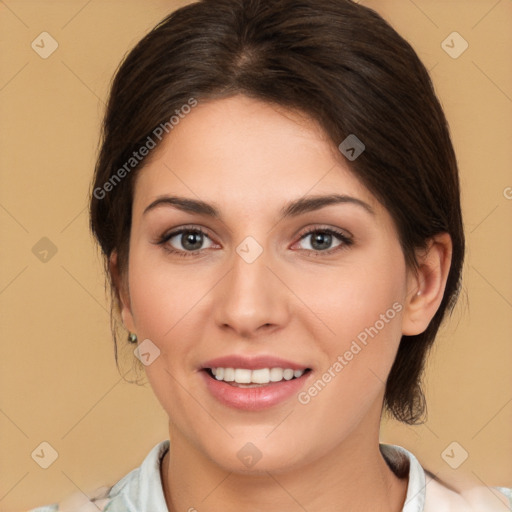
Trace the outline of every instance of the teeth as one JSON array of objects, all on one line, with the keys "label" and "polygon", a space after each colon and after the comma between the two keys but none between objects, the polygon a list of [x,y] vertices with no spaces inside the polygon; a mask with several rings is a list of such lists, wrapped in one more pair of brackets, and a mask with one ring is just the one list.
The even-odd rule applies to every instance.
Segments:
[{"label": "teeth", "polygon": [[235,372],[233,368],[225,368],[224,371],[224,375],[223,380],[227,382],[233,382],[235,379]]},{"label": "teeth", "polygon": [[268,383],[270,379],[270,370],[267,368],[262,368],[264,369],[260,369],[249,371],[251,370],[244,370],[251,374],[250,378],[250,382],[260,384]]},{"label": "teeth", "polygon": [[283,372],[283,378],[286,380],[291,380],[294,376],[294,371],[291,369],[285,369]]},{"label": "teeth", "polygon": [[238,384],[267,384],[270,382],[279,382],[283,380],[290,380],[295,377],[298,378],[302,376],[305,370],[298,370],[278,368],[263,368],[254,370],[237,368],[211,368],[212,374],[215,376],[216,380],[221,380],[227,382],[234,382]]},{"label": "teeth", "polygon": [[[251,370],[243,369],[235,369],[234,372],[234,381],[238,383],[242,383],[247,384],[251,383]],[[221,368],[217,368],[217,372],[220,370],[224,370]],[[220,379],[217,377],[220,381],[222,378]]]}]

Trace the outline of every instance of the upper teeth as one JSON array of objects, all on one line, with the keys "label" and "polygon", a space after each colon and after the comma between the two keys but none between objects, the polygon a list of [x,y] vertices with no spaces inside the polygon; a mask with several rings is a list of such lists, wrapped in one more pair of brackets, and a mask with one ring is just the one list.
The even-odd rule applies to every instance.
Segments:
[{"label": "upper teeth", "polygon": [[265,368],[252,370],[248,369],[220,368],[210,368],[213,374],[217,380],[222,380],[226,382],[234,382],[242,384],[248,384],[252,383],[259,384],[265,384],[271,382],[278,382],[284,379],[289,380],[294,377],[298,378],[303,374],[305,370],[298,370],[278,368]]}]

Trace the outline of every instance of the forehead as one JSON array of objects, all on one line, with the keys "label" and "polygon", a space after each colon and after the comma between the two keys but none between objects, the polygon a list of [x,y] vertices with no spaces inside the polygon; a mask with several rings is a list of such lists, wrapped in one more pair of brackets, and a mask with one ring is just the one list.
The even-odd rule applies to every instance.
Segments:
[{"label": "forehead", "polygon": [[375,198],[351,171],[344,158],[316,122],[303,114],[239,95],[233,97],[202,103],[181,119],[151,156],[151,160],[137,174],[134,209],[142,209],[163,194],[168,194],[192,197],[217,204],[224,211],[241,214],[246,210],[251,216],[258,208],[272,214],[285,203],[302,196],[338,193],[358,198],[378,210],[380,206]]}]

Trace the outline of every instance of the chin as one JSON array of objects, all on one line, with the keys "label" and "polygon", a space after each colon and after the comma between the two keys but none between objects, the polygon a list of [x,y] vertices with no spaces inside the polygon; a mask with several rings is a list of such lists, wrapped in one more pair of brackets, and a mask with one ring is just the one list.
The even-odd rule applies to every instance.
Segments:
[{"label": "chin", "polygon": [[[308,462],[311,456],[297,450],[297,445],[304,449],[306,443],[287,438],[288,443],[284,442],[282,438],[277,438],[273,440],[267,439],[263,436],[251,435],[246,431],[244,435],[240,437],[236,436],[232,439],[226,439],[224,443],[219,442],[212,446],[204,446],[204,452],[208,458],[225,471],[243,475],[265,475],[269,472],[274,473],[282,473],[295,469]],[[270,429],[266,429],[266,436]]]}]

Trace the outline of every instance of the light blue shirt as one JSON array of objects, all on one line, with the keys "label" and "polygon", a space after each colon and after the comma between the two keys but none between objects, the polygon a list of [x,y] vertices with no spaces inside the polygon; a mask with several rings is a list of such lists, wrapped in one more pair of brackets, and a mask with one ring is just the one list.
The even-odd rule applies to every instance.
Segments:
[{"label": "light blue shirt", "polygon": [[[491,488],[483,486],[461,493],[455,492],[431,477],[431,474],[424,470],[414,455],[400,446],[381,444],[381,450],[386,460],[393,466],[401,459],[409,461],[409,478],[406,498],[402,512],[504,512],[512,510],[512,489],[500,487]],[[28,512],[97,512],[101,510],[105,512],[168,512],[160,475],[161,460],[169,448],[169,440],[165,440],[156,445],[145,458],[140,467],[133,470],[105,492],[90,500],[76,495],[67,503],[55,504],[33,509]]]}]

